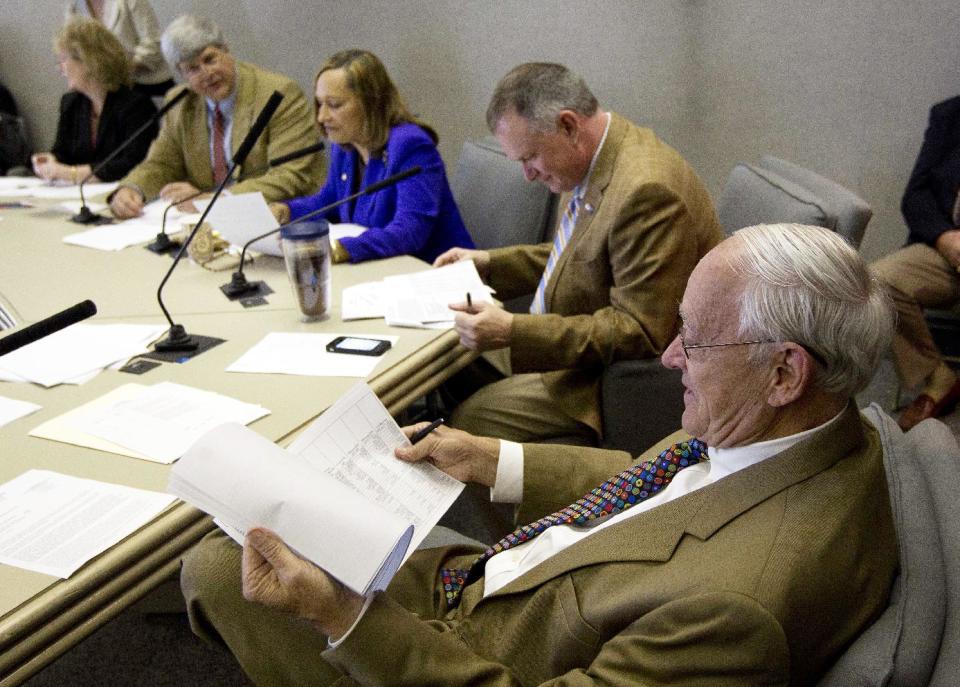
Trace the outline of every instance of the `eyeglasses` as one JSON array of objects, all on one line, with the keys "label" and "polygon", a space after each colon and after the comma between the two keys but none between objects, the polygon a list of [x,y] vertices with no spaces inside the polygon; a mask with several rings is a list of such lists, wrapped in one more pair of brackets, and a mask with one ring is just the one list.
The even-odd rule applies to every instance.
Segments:
[{"label": "eyeglasses", "polygon": [[[681,325],[678,331],[678,336],[685,358],[689,360],[689,350],[696,349],[763,344],[778,343],[776,340],[769,339],[740,342],[730,342],[707,344],[687,344],[684,339],[683,330],[683,320],[680,320]],[[827,366],[826,360],[818,353],[810,347],[802,344],[799,344],[815,361],[824,367]]]},{"label": "eyeglasses", "polygon": [[678,334],[681,347],[687,359],[689,359],[689,350],[719,347],[737,346],[761,344],[776,343],[774,340],[758,340],[742,342],[731,342],[708,344],[686,344],[681,330]]}]

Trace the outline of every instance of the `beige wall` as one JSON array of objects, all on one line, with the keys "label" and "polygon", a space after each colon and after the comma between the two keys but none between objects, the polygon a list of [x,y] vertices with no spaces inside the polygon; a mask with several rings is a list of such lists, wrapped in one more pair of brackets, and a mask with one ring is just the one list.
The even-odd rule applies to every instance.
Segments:
[{"label": "beige wall", "polygon": [[[318,62],[334,50],[356,46],[372,49],[384,60],[413,110],[437,127],[445,160],[452,168],[463,140],[484,134],[483,112],[494,82],[513,64],[531,59],[562,61],[583,74],[604,105],[654,129],[691,159],[716,196],[734,162],[755,160],[767,152],[796,161],[852,187],[874,207],[876,216],[867,233],[863,251],[871,258],[898,247],[906,235],[897,205],[921,139],[929,105],[960,91],[960,4],[956,0],[792,2],[759,0],[604,0],[594,3],[558,1],[521,2],[396,0],[345,2],[153,0],[162,25],[184,11],[211,15],[221,23],[236,55],[292,76],[308,91]],[[52,144],[62,83],[48,44],[62,17],[62,0],[2,1],[4,17],[0,27],[0,76],[22,104],[40,148]]]}]

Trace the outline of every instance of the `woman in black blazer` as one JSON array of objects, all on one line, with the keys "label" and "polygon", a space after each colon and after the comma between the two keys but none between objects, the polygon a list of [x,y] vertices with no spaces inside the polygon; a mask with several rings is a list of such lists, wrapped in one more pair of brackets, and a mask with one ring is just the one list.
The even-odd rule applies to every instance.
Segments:
[{"label": "woman in black blazer", "polygon": [[[67,22],[55,40],[55,49],[61,70],[71,90],[62,97],[56,142],[50,152],[37,153],[32,158],[34,173],[45,179],[77,183],[83,179],[135,131],[155,115],[156,109],[150,98],[129,88],[130,70],[127,56],[117,38],[100,23],[90,19],[76,18]],[[150,144],[159,131],[155,121],[151,126],[99,170],[93,180],[110,181],[120,179],[145,157]]]}]

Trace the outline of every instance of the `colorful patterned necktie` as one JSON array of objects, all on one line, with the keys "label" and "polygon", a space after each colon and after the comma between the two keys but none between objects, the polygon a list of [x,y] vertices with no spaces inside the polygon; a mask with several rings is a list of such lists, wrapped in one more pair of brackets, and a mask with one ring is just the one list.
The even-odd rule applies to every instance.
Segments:
[{"label": "colorful patterned necktie", "polygon": [[554,525],[580,525],[593,520],[617,514],[658,493],[666,487],[680,470],[708,459],[706,445],[696,438],[673,445],[654,459],[635,465],[606,481],[570,505],[535,522],[522,526],[489,548],[467,569],[441,569],[441,575],[448,607],[452,609],[459,605],[462,589],[481,577],[487,561],[496,554],[533,539]]},{"label": "colorful patterned necktie", "polygon": [[218,105],[215,108],[213,120],[213,169],[214,185],[220,185],[227,176],[226,156],[224,147],[225,121],[224,116]]},{"label": "colorful patterned necktie", "polygon": [[567,244],[574,228],[579,208],[579,186],[574,191],[561,220],[560,226],[555,236],[553,245],[542,276],[530,307],[530,314],[546,314],[545,295],[545,289],[556,263]]}]

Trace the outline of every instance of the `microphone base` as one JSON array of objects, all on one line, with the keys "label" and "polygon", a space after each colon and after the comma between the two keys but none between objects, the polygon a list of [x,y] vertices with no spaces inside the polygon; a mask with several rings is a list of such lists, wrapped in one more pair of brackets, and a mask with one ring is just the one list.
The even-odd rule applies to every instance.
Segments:
[{"label": "microphone base", "polygon": [[104,217],[92,212],[88,206],[82,205],[79,213],[71,217],[71,221],[75,223],[87,225],[98,225],[112,223],[112,218]]},{"label": "microphone base", "polygon": [[264,295],[272,291],[264,291],[265,283],[262,281],[251,282],[246,279],[242,272],[235,272],[230,282],[225,284],[221,285],[220,289],[228,299],[232,301],[256,295]]},{"label": "microphone base", "polygon": [[189,352],[196,351],[199,347],[199,343],[196,338],[190,336],[182,325],[175,324],[169,329],[167,337],[154,345],[154,350],[161,353],[176,352]]},{"label": "microphone base", "polygon": [[171,253],[180,249],[181,243],[171,240],[166,233],[158,233],[154,241],[146,245],[146,249],[157,254],[166,254]]}]

